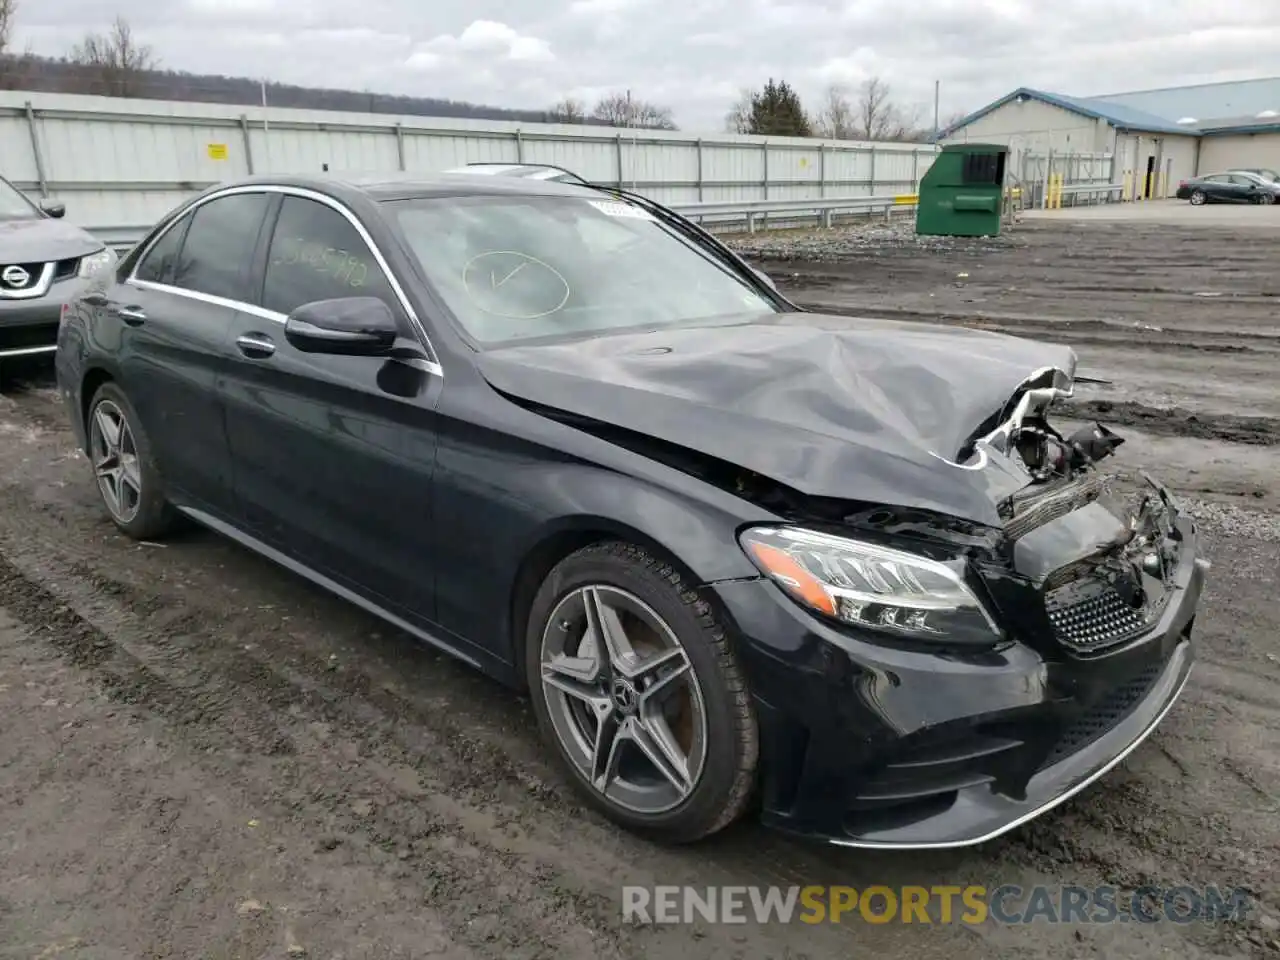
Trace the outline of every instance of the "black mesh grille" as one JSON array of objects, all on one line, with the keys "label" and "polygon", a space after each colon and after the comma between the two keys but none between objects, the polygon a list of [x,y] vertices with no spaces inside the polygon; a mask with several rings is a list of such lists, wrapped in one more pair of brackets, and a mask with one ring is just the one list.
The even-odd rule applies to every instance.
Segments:
[{"label": "black mesh grille", "polygon": [[1051,751],[1040,764],[1040,770],[1051,766],[1087,747],[1126,718],[1148,694],[1167,666],[1167,662],[1158,662],[1111,690],[1091,707],[1076,716],[1066,725]]},{"label": "black mesh grille", "polygon": [[1093,654],[1120,644],[1143,632],[1148,625],[1143,610],[1128,603],[1112,585],[1101,581],[1087,580],[1068,584],[1046,593],[1046,611],[1058,641],[1070,649],[1082,654]]}]

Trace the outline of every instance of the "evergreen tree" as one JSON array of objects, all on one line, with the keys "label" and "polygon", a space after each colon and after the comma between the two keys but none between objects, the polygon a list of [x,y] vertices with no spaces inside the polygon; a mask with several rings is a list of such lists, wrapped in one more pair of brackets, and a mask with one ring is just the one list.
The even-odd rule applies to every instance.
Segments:
[{"label": "evergreen tree", "polygon": [[785,81],[774,81],[771,77],[762,90],[751,95],[747,133],[780,136],[807,137],[812,136],[812,126],[794,89]]}]

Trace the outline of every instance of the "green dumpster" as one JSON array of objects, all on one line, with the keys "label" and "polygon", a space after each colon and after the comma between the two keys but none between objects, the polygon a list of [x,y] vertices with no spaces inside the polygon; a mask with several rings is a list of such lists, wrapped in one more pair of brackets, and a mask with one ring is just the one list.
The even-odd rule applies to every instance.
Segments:
[{"label": "green dumpster", "polygon": [[1005,145],[965,143],[945,145],[919,183],[916,222],[916,233],[920,235],[943,236],[996,236],[1000,233],[1005,165],[1008,149]]}]

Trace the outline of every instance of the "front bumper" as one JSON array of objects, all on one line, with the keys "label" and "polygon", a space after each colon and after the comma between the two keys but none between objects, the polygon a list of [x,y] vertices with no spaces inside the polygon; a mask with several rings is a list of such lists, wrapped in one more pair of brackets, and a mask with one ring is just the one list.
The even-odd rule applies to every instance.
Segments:
[{"label": "front bumper", "polygon": [[877,848],[942,848],[975,845],[1007,832],[1066,801],[1114,768],[1154,730],[1183,690],[1194,661],[1191,631],[1207,564],[1200,556],[1193,525],[1183,518],[1185,541],[1174,576],[1172,594],[1153,628],[1116,651],[1087,659],[1016,643],[999,650],[962,657],[864,642],[811,616],[764,579],[711,584],[720,607],[742,637],[761,731],[763,821],[773,827],[847,846]]},{"label": "front bumper", "polygon": [[0,360],[46,355],[56,353],[58,329],[63,305],[71,300],[85,288],[86,282],[77,277],[53,283],[45,295],[31,299],[12,299],[0,298]]}]

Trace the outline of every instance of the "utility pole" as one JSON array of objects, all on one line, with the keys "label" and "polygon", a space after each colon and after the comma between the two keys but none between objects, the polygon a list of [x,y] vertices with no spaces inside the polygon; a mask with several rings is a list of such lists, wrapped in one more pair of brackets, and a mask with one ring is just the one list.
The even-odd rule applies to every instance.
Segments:
[{"label": "utility pole", "polygon": [[933,133],[935,142],[940,130],[940,80],[935,80],[934,112]]}]

